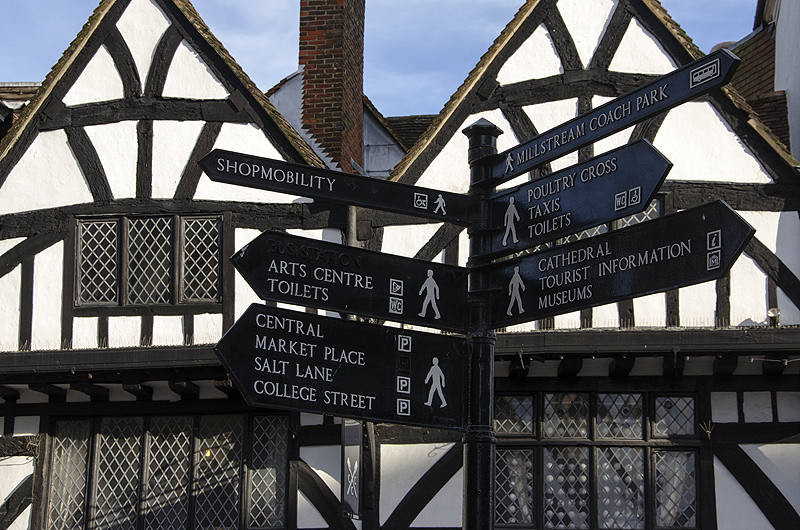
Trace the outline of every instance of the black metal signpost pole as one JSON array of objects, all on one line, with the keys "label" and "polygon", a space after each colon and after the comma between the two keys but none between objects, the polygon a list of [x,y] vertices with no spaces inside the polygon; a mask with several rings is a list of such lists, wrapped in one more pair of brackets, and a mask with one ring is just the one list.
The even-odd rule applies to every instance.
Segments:
[{"label": "black metal signpost pole", "polygon": [[491,293],[490,279],[485,270],[472,268],[485,264],[486,259],[476,257],[486,255],[491,246],[490,217],[490,196],[493,189],[491,178],[492,164],[497,156],[496,139],[503,132],[486,120],[482,119],[462,131],[469,139],[468,156],[471,172],[469,196],[472,220],[469,230],[470,243],[469,274],[469,337],[471,345],[471,364],[467,431],[464,438],[464,482],[463,529],[468,530],[494,529],[495,493],[494,475],[496,440],[493,423],[493,353],[496,335],[489,327],[489,297]]}]

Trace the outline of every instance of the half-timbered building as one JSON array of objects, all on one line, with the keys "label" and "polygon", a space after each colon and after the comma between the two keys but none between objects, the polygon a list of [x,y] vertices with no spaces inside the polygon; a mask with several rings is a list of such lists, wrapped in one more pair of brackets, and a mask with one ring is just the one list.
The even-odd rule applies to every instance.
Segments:
[{"label": "half-timbered building", "polygon": [[[360,521],[342,517],[341,421],[319,415],[248,407],[214,355],[213,344],[256,297],[226,259],[265,228],[431,261],[467,266],[470,236],[464,228],[215,183],[196,164],[213,147],[466,194],[470,175],[464,129],[483,118],[501,129],[500,152],[703,56],[656,0],[528,0],[412,147],[405,130],[428,119],[385,119],[362,93],[364,0],[301,1],[301,34],[301,38],[300,69],[266,94],[255,86],[203,23],[188,0],[103,0],[0,143],[0,384],[3,528],[364,528],[460,528],[465,510],[462,432],[372,423],[364,428]],[[514,186],[645,137],[674,164],[657,197],[644,212],[547,244],[553,246],[617,230],[722,198],[757,231],[728,275],[718,280],[497,330],[494,365],[495,492],[495,526],[505,528],[790,530],[800,527],[800,284],[798,163],[739,93],[728,86],[631,127],[510,182]],[[342,77],[328,80],[322,44],[338,58]],[[320,109],[310,103],[330,82],[338,89]]]}]

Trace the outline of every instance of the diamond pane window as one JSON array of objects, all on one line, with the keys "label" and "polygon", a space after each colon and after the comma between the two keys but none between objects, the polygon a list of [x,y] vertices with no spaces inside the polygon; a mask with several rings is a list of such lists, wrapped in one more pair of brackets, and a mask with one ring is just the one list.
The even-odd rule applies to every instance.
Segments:
[{"label": "diamond pane window", "polygon": [[498,449],[496,456],[496,472],[495,476],[496,490],[496,504],[495,509],[497,522],[503,524],[530,524],[534,523],[533,492],[533,451],[521,449]]},{"label": "diamond pane window", "polygon": [[85,512],[88,454],[89,455],[91,422],[87,420],[79,421],[56,421],[52,452],[52,462],[47,520],[47,528],[56,530],[73,530],[82,529],[85,525]]},{"label": "diamond pane window", "polygon": [[184,251],[183,256],[183,286],[182,295],[184,300],[217,300],[219,296],[219,220],[215,218],[191,218],[183,220]]},{"label": "diamond pane window", "polygon": [[644,211],[624,218],[614,222],[615,229],[618,229],[655,219],[662,216],[662,202],[658,199],[654,199]]},{"label": "diamond pane window", "polygon": [[79,227],[78,242],[79,246],[78,257],[78,271],[77,294],[78,302],[82,304],[106,303],[115,305],[117,301],[117,247],[118,243],[117,220],[99,221],[81,223]]},{"label": "diamond pane window", "polygon": [[587,394],[561,393],[545,395],[544,414],[544,433],[546,438],[588,438],[589,410],[589,400]]},{"label": "diamond pane window", "polygon": [[644,468],[641,448],[626,447],[600,448],[597,454],[597,506],[599,527],[605,529],[640,529],[644,527],[645,513],[644,486]]},{"label": "diamond pane window", "polygon": [[242,458],[243,416],[239,415],[202,416],[200,423],[194,473],[195,517],[194,525],[197,530],[211,528],[219,530],[236,530],[239,525],[239,474]]},{"label": "diamond pane window", "polygon": [[284,416],[256,416],[253,422],[253,430],[249,496],[248,528],[277,528],[285,526],[285,517],[286,493],[283,487],[287,480],[288,455],[288,419]]},{"label": "diamond pane window", "polygon": [[145,529],[150,530],[182,530],[186,528],[189,508],[189,475],[192,441],[193,420],[189,417],[158,417],[151,420],[149,442],[148,474],[145,517]]},{"label": "diamond pane window", "polygon": [[123,530],[135,530],[137,526],[137,514],[139,483],[139,466],[141,454],[141,441],[143,430],[143,417],[134,418],[107,418],[102,421],[98,441],[96,480],[94,503],[95,507],[93,525],[99,528],[113,528]]},{"label": "diamond pane window", "polygon": [[545,528],[570,528],[581,529],[589,527],[589,456],[588,448],[582,447],[554,447],[545,449],[543,456],[544,478],[544,516]]},{"label": "diamond pane window", "polygon": [[145,218],[141,219],[131,219],[129,225],[128,272],[129,300],[133,304],[163,304],[171,302],[172,284],[172,233],[171,220],[167,218]]},{"label": "diamond pane window", "polygon": [[696,496],[695,453],[691,452],[663,451],[654,452],[655,468],[656,526],[672,528],[691,528],[696,526]]},{"label": "diamond pane window", "polygon": [[533,433],[533,401],[531,397],[517,396],[499,396],[495,398],[495,428],[498,433],[510,434],[529,433]]},{"label": "diamond pane window", "polygon": [[119,306],[206,303],[221,303],[221,217],[175,217],[124,217],[108,220],[79,220],[77,231],[77,273],[75,301],[78,306],[105,305]]},{"label": "diamond pane window", "polygon": [[694,406],[694,400],[690,397],[662,397],[656,398],[655,434],[664,436],[669,435],[691,435],[695,434]]},{"label": "diamond pane window", "polygon": [[597,423],[597,433],[600,438],[623,439],[641,439],[643,435],[642,422],[643,411],[641,394],[600,394],[598,398]]}]

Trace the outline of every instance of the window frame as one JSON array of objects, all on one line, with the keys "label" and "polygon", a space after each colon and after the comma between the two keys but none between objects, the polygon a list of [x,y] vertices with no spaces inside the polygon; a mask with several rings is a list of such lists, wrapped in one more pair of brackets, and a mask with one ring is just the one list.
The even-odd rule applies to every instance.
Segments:
[{"label": "window frame", "polygon": [[[586,448],[588,452],[588,518],[586,528],[592,530],[603,530],[600,520],[599,475],[599,452],[607,448],[635,448],[641,450],[643,485],[643,502],[644,514],[642,530],[661,530],[671,527],[657,527],[656,455],[662,452],[688,452],[693,454],[694,466],[692,470],[694,481],[694,526],[678,528],[696,530],[702,526],[700,515],[701,497],[701,442],[697,411],[699,400],[698,392],[664,392],[656,390],[623,390],[595,388],[589,390],[543,390],[521,391],[506,390],[495,392],[495,414],[498,410],[498,399],[517,398],[532,398],[533,427],[531,432],[506,432],[496,427],[498,462],[502,451],[530,451],[532,455],[532,474],[530,488],[532,499],[532,523],[502,523],[497,510],[494,515],[496,528],[536,530],[563,527],[559,526],[545,526],[546,491],[544,463],[545,452],[550,448]],[[588,396],[589,404],[587,434],[586,438],[572,437],[548,437],[545,433],[545,420],[546,396],[552,394],[580,394]],[[598,431],[598,412],[601,402],[600,395],[641,395],[641,422],[642,434],[640,438],[600,437]],[[656,435],[656,400],[664,398],[687,397],[693,399],[693,435]],[[496,497],[497,508],[501,505]]]},{"label": "window frame", "polygon": [[[198,475],[199,463],[204,457],[200,450],[211,438],[203,439],[201,435],[201,424],[205,420],[221,417],[227,418],[236,416],[240,418],[241,437],[238,441],[238,462],[236,466],[235,486],[239,496],[235,503],[238,523],[235,528],[239,530],[286,530],[292,526],[294,515],[291,509],[292,494],[291,460],[293,420],[290,414],[278,412],[211,412],[207,413],[127,414],[85,417],[66,416],[52,419],[50,433],[52,439],[46,465],[43,498],[44,517],[42,527],[50,530],[51,505],[53,501],[54,471],[57,467],[54,448],[58,443],[57,435],[59,426],[71,423],[89,423],[89,429],[83,442],[87,444],[84,465],[82,511],[79,530],[87,530],[99,527],[97,519],[99,474],[102,470],[100,450],[103,433],[103,422],[107,420],[140,419],[143,426],[139,438],[137,498],[133,507],[135,514],[135,528],[144,528],[146,523],[145,516],[153,499],[149,496],[150,460],[153,455],[151,441],[154,419],[189,419],[187,478],[186,490],[178,495],[186,495],[187,511],[185,523],[187,528],[196,528],[196,504],[198,496],[197,484],[203,477]],[[282,525],[269,527],[249,526],[251,503],[256,502],[251,494],[254,454],[254,427],[258,418],[280,418],[283,440],[284,455],[280,458],[283,469],[280,485],[282,490]]]},{"label": "window frame", "polygon": [[[71,309],[74,316],[122,315],[150,315],[155,308],[159,314],[176,315],[223,312],[225,278],[227,265],[224,258],[230,225],[230,215],[222,212],[200,212],[188,214],[132,213],[108,215],[84,215],[73,218],[74,234],[73,254],[74,270],[67,279],[72,290]],[[129,268],[128,261],[131,219],[168,218],[171,231],[170,276],[171,274],[169,303],[130,303]],[[116,302],[81,302],[81,251],[83,243],[81,235],[81,224],[100,221],[116,221]],[[185,222],[192,219],[212,219],[216,221],[217,231],[216,276],[217,294],[215,299],[192,299],[185,297],[183,287],[186,279],[185,260],[186,245],[185,238]]]}]

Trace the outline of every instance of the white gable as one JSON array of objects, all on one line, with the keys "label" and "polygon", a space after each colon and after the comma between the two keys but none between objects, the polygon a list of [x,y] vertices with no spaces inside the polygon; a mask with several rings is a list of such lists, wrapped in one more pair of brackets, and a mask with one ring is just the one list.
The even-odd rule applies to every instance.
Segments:
[{"label": "white gable", "polygon": [[668,180],[721,181],[751,183],[769,183],[773,181],[758,161],[722,117],[710,103],[699,101],[691,101],[670,110],[656,136],[654,144],[674,165],[668,176]]},{"label": "white gable", "polygon": [[534,32],[504,64],[498,73],[497,80],[501,85],[505,85],[531,79],[538,79],[560,74],[565,71],[549,33],[544,25],[540,25]]},{"label": "white gable", "polygon": [[598,47],[617,5],[617,0],[597,0],[590,2],[583,0],[560,0],[557,5],[559,11],[577,48],[579,56],[584,67],[588,66]]},{"label": "white gable", "polygon": [[146,83],[148,73],[158,44],[163,34],[170,25],[170,21],[154,0],[132,0],[118,21],[117,26],[131,52],[134,59],[143,89]]},{"label": "white gable", "polygon": [[196,122],[154,121],[153,126],[153,159],[152,198],[165,199],[173,198],[178,184],[204,125],[204,122]]},{"label": "white gable", "polygon": [[91,59],[64,98],[64,104],[70,106],[116,100],[124,98],[123,84],[112,58],[104,44]]},{"label": "white gable", "polygon": [[82,172],[68,143],[64,130],[57,130],[39,133],[21,159],[10,172],[0,190],[0,214],[14,213],[91,202],[93,198]]},{"label": "white gable", "polygon": [[[578,101],[576,97],[570,99],[560,100],[523,107],[523,109],[530,118],[539,134],[541,134],[565,122],[574,118],[578,115]],[[578,152],[573,152],[552,162],[551,167],[554,171],[562,169],[578,163]]]},{"label": "white gable", "polygon": [[[227,150],[260,157],[283,160],[276,148],[271,144],[262,131],[252,124],[233,124],[225,123],[222,127],[216,142],[213,148]],[[293,195],[254,189],[247,187],[215,182],[204,175],[200,180],[194,198],[196,200],[224,200],[265,203],[269,202],[280,203],[290,203],[300,198]]]},{"label": "white gable", "polygon": [[228,97],[229,93],[208,66],[184,39],[176,51],[169,69],[163,91],[163,97],[193,99],[224,99]]},{"label": "white gable", "polygon": [[629,73],[639,73],[657,75],[662,75],[673,71],[677,66],[655,37],[648,31],[634,17],[628,28],[609,67],[610,71]]},{"label": "white gable", "polygon": [[84,127],[100,159],[113,195],[114,199],[131,198],[136,197],[137,147],[137,122],[130,121]]}]

